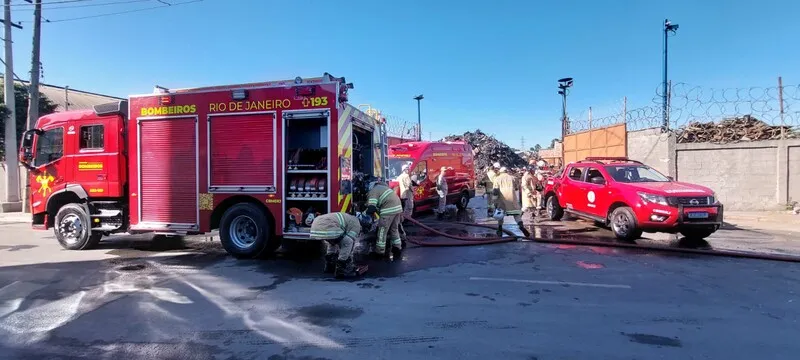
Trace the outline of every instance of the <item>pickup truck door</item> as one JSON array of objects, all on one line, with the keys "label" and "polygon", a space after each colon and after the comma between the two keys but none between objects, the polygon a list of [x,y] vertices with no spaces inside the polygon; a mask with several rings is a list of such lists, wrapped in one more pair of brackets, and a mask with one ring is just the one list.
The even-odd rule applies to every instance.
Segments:
[{"label": "pickup truck door", "polygon": [[[585,184],[585,197],[583,200],[586,206],[586,213],[603,218],[605,218],[611,202],[611,192],[608,186],[608,182],[610,178],[600,167],[590,167],[586,173]],[[594,183],[592,179],[603,178],[603,184]]]},{"label": "pickup truck door", "polygon": [[564,206],[566,209],[578,211],[582,212],[586,212],[586,184],[583,180],[586,172],[586,167],[580,166],[573,166],[568,171],[567,175],[562,182],[561,187],[561,197],[563,198]]}]

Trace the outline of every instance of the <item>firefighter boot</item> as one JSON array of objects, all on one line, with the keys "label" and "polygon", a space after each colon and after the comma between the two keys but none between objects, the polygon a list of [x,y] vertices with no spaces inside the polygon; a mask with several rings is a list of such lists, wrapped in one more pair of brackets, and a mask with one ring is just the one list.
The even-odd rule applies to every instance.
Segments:
[{"label": "firefighter boot", "polygon": [[325,256],[325,260],[324,273],[334,273],[334,272],[336,268],[336,264],[337,254],[328,254],[326,255]]},{"label": "firefighter boot", "polygon": [[518,224],[519,228],[525,237],[528,238],[530,237],[530,233],[524,226],[523,222],[521,220]]},{"label": "firefighter boot", "polygon": [[355,265],[352,261],[348,260],[336,260],[336,267],[334,275],[338,279],[349,278],[354,277],[358,275],[357,269]]},{"label": "firefighter boot", "polygon": [[392,256],[392,260],[394,261],[398,261],[402,260],[402,249],[399,247],[395,247],[393,246],[391,250]]},{"label": "firefighter boot", "polygon": [[496,232],[497,236],[502,237],[504,235],[503,228],[503,223],[501,222],[498,223],[498,228]]}]

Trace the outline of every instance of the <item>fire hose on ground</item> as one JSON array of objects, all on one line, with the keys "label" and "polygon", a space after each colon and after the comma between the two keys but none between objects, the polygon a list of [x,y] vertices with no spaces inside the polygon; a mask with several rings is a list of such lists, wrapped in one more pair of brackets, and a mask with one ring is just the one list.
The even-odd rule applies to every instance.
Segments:
[{"label": "fire hose on ground", "polygon": [[[407,241],[418,246],[428,247],[475,246],[513,242],[524,240],[546,244],[605,247],[638,250],[647,250],[686,254],[707,255],[737,258],[767,260],[800,263],[800,257],[794,256],[774,254],[761,254],[741,252],[726,250],[713,250],[667,247],[614,242],[568,240],[570,239],[547,239],[519,236],[506,229],[501,229],[507,236],[485,237],[477,238],[477,237],[448,234],[410,217],[405,217],[406,220],[433,234],[455,240],[447,242],[441,241],[427,241],[417,236],[407,236]],[[464,222],[453,222],[457,224],[472,227],[479,227],[491,229],[497,229],[496,225],[468,223]]]}]

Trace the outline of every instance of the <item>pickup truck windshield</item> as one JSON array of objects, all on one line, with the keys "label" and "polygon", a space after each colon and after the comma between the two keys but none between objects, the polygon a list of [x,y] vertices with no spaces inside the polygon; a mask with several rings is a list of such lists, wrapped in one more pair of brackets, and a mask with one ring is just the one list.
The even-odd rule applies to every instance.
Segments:
[{"label": "pickup truck windshield", "polygon": [[615,181],[623,183],[633,183],[656,182],[669,182],[670,179],[653,169],[643,165],[610,165],[605,168]]}]

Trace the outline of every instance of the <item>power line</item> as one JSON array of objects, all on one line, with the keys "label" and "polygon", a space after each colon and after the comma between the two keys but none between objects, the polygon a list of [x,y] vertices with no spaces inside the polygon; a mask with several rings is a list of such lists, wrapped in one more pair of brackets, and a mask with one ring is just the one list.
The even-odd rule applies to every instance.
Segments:
[{"label": "power line", "polygon": [[[94,1],[92,0],[61,0],[57,1],[43,2],[42,5],[58,4],[71,3],[81,2]],[[11,7],[30,6],[34,6],[34,4],[10,4]]]},{"label": "power line", "polygon": [[[136,3],[149,2],[154,0],[124,0],[122,1],[116,1],[100,3],[84,4],[80,4],[72,5],[70,4],[50,7],[46,7],[47,10],[69,9],[78,8],[94,7],[103,6],[116,5]],[[31,7],[30,9],[18,9],[18,11],[34,11]],[[44,3],[43,7],[48,4],[54,4],[52,3]],[[21,5],[31,5],[29,4],[18,4]]]},{"label": "power line", "polygon": [[[170,5],[163,5],[150,7],[146,8],[123,11],[110,13],[106,13],[86,16],[72,18],[49,20],[46,22],[52,23],[72,21],[103,17],[117,15],[125,14],[168,7],[183,5],[200,2],[204,0],[192,0],[178,3],[174,3]],[[32,21],[22,21],[25,23],[29,23]],[[79,0],[72,0],[77,1]]]}]

